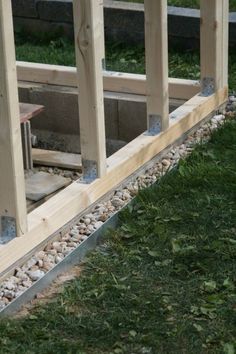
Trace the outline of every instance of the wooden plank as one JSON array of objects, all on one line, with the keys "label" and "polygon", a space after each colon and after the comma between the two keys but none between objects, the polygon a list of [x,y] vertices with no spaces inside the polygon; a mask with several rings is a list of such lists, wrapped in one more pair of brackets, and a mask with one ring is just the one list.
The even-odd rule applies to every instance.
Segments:
[{"label": "wooden plank", "polygon": [[[76,68],[72,67],[24,62],[17,62],[17,68],[18,80],[23,81],[46,84],[61,86],[77,87],[78,82],[76,72]],[[146,95],[146,75],[103,71],[103,82],[104,90],[107,91],[133,94]],[[169,95],[171,98],[182,99],[189,99],[195,95],[200,91],[200,85],[199,81],[195,80],[180,79],[174,78],[169,78]]]},{"label": "wooden plank", "polygon": [[206,94],[214,92],[220,88],[224,87],[227,83],[227,76],[228,68],[227,70],[228,46],[228,12],[229,0],[201,0],[200,4],[201,8],[201,74],[202,92]]},{"label": "wooden plank", "polygon": [[19,108],[16,71],[15,54],[12,15],[11,1],[0,0],[0,128],[0,165],[1,169],[0,178],[0,217],[2,225],[1,237],[7,236],[8,234],[20,236],[27,231],[26,203],[25,198],[24,176],[20,125],[19,114]]},{"label": "wooden plank", "polygon": [[76,54],[78,82],[80,83],[80,89],[78,98],[79,102],[80,130],[83,175],[85,180],[92,180],[98,177],[102,177],[106,172],[106,152],[104,112],[103,86],[102,71],[102,59],[104,44],[103,16],[101,14],[101,7],[103,7],[103,2],[100,0],[73,0],[74,23],[75,39],[75,48]]},{"label": "wooden plank", "polygon": [[25,181],[26,189],[26,198],[29,200],[35,201],[36,202],[42,199],[64,187],[69,185],[71,182],[71,180],[62,176],[48,173],[41,171],[34,173],[27,176]]},{"label": "wooden plank", "polygon": [[22,243],[15,239],[8,244],[0,249],[0,277],[10,270],[14,264],[18,264],[21,258],[23,257],[43,242],[51,235],[85,209],[130,175],[136,170],[151,159],[168,146],[174,143],[181,135],[185,133],[215,110],[221,105],[227,101],[228,96],[227,87],[208,97],[196,96],[172,113],[177,119],[170,119],[170,125],[168,129],[156,136],[150,136],[143,134],[138,137],[107,159],[108,166],[108,170],[106,175],[88,185],[75,182],[41,206],[30,213],[28,217],[30,230],[25,237],[26,242]]},{"label": "wooden plank", "polygon": [[168,38],[167,15],[167,0],[144,0],[145,18],[145,40],[146,62],[146,70],[147,110],[147,116],[148,132],[156,134],[167,129],[169,125],[169,104],[168,81]]},{"label": "wooden plank", "polygon": [[36,116],[41,113],[44,109],[44,106],[40,105],[25,103],[19,103],[20,115],[20,121],[21,123],[25,122],[30,119]]},{"label": "wooden plank", "polygon": [[33,160],[34,164],[44,166],[60,167],[58,168],[77,170],[81,171],[82,168],[81,163],[81,155],[79,154],[75,154],[56,151],[39,149],[33,148],[32,150]]}]

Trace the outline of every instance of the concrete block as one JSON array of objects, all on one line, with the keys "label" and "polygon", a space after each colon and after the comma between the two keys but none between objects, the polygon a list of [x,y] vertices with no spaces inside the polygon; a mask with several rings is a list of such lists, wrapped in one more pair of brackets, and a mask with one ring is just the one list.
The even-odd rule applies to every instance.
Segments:
[{"label": "concrete block", "polygon": [[104,18],[105,34],[106,40],[122,42],[133,44],[137,44],[144,45],[144,18],[143,5],[134,6],[134,4],[128,4],[122,2],[120,6],[115,6],[113,1],[109,7],[107,3],[104,9]]},{"label": "concrete block", "polygon": [[119,138],[118,127],[118,101],[117,99],[107,98],[105,96],[104,100],[105,120],[105,127],[106,137],[108,137],[111,139],[115,139],[115,140]]},{"label": "concrete block", "polygon": [[146,130],[147,130],[146,114],[146,105],[145,101],[133,101],[119,100],[118,104],[119,120],[119,140],[123,140],[127,142],[131,141]]},{"label": "concrete block", "polygon": [[30,90],[29,95],[30,103],[37,103],[45,105],[45,111],[41,115],[36,118],[32,120],[31,124],[33,129],[44,129],[52,132],[56,132],[66,134],[79,134],[78,105],[77,93],[76,90],[69,90],[65,95],[65,91],[58,88],[55,89],[53,88],[34,87]]},{"label": "concrete block", "polygon": [[13,17],[14,16],[18,17],[33,18],[38,18],[37,4],[38,0],[11,0],[12,2]]},{"label": "concrete block", "polygon": [[30,101],[29,94],[29,89],[26,87],[22,87],[18,89],[19,101],[24,103],[28,103]]},{"label": "concrete block", "polygon": [[[39,33],[54,36],[65,36],[73,40],[73,23],[72,0],[12,0],[15,26],[23,29],[32,34]],[[127,44],[144,45],[144,8],[143,4],[131,3],[120,1],[104,0],[104,12],[105,32],[106,40],[122,42]],[[169,45],[180,48],[191,49],[199,48],[200,26],[200,11],[195,9],[180,8],[169,6],[168,11]],[[231,13],[229,19],[229,43],[231,47],[235,47],[236,43],[236,13]]]},{"label": "concrete block", "polygon": [[72,24],[56,22],[51,22],[43,20],[19,17],[15,17],[13,18],[14,22],[14,27],[15,31],[18,30],[24,30],[25,32],[35,36],[36,33],[39,37],[46,35],[45,36],[47,39],[50,33],[50,39],[54,39],[62,37],[66,37],[72,40],[73,40],[74,36],[74,31],[73,26]]},{"label": "concrete block", "polygon": [[55,22],[72,23],[73,21],[73,11],[72,0],[49,0],[51,1],[43,0],[39,0],[38,3],[38,10],[39,18],[42,20],[50,21]]}]

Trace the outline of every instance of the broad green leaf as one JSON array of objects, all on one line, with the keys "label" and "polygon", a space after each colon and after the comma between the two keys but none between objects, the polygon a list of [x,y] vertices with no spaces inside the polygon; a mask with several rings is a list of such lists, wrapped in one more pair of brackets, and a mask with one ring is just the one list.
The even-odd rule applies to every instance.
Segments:
[{"label": "broad green leaf", "polygon": [[202,326],[194,323],[193,326],[198,332],[204,331],[203,330]]},{"label": "broad green leaf", "polygon": [[171,221],[178,221],[182,220],[182,217],[178,216],[173,216],[172,218],[171,216]]},{"label": "broad green leaf", "polygon": [[149,251],[148,254],[152,257],[158,257],[159,255],[159,253],[155,251]]},{"label": "broad green leaf", "polygon": [[177,253],[181,251],[181,248],[178,240],[176,239],[172,239],[171,244],[172,242],[172,249],[173,253]]},{"label": "broad green leaf", "polygon": [[235,347],[233,343],[225,343],[223,347],[224,353],[227,354],[235,354]]},{"label": "broad green leaf", "polygon": [[134,330],[130,330],[129,332],[130,336],[135,337],[137,334],[138,333]]},{"label": "broad green leaf", "polygon": [[216,282],[212,280],[208,281],[205,281],[202,286],[201,288],[206,292],[211,292],[215,291],[215,290],[217,286]]}]

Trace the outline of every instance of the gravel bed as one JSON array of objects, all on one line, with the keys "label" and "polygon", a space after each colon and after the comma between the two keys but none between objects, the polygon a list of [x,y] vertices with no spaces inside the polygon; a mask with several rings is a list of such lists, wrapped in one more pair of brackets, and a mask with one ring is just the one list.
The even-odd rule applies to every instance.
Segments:
[{"label": "gravel bed", "polygon": [[[233,116],[236,109],[236,96],[230,96],[225,115],[222,114],[216,115],[209,121],[203,125],[194,133],[187,137],[185,141],[181,145],[174,147],[161,159],[143,173],[134,178],[121,188],[114,191],[110,199],[96,205],[91,212],[85,215],[75,224],[71,227],[70,231],[59,238],[59,240],[49,243],[45,248],[38,252],[20,267],[16,268],[13,275],[6,279],[0,286],[0,310],[2,309],[12,301],[19,296],[35,282],[45,275],[51,269],[60,262],[86,239],[106,221],[111,216],[134,198],[140,189],[148,187],[154,183],[169,170],[177,165],[180,159],[186,158],[191,152],[196,144],[201,141],[205,142],[209,139],[211,132],[223,123],[225,117]],[[60,174],[74,181],[82,176],[77,172],[65,171],[60,169],[44,167],[40,169],[54,174]]]},{"label": "gravel bed", "polygon": [[67,170],[55,167],[40,166],[36,166],[35,168],[34,166],[34,172],[38,172],[43,171],[41,172],[46,172],[52,175],[58,175],[63,177],[68,178],[72,181],[71,182],[75,181],[82,177],[82,173],[81,173],[77,171]]}]

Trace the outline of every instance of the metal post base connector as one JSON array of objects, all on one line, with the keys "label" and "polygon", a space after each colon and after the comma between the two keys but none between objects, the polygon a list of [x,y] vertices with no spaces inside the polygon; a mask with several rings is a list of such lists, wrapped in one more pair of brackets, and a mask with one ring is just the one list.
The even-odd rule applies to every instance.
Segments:
[{"label": "metal post base connector", "polygon": [[206,77],[202,79],[202,85],[201,96],[207,97],[215,93],[215,80],[213,78],[209,77]]},{"label": "metal post base connector", "polygon": [[5,244],[12,240],[12,239],[16,237],[16,222],[15,218],[7,216],[2,216],[0,217],[1,221],[0,240],[0,244]]},{"label": "metal post base connector", "polygon": [[161,131],[161,116],[159,115],[150,114],[148,117],[148,135],[154,136],[159,134]]},{"label": "metal post base connector", "polygon": [[94,161],[82,159],[82,164],[83,172],[82,183],[88,184],[92,182],[97,178],[98,178],[97,165],[96,161]]}]

